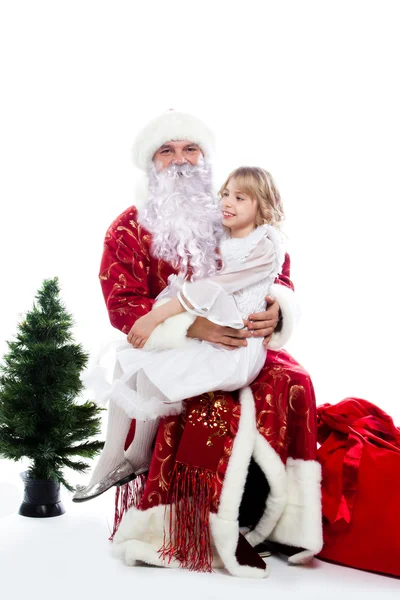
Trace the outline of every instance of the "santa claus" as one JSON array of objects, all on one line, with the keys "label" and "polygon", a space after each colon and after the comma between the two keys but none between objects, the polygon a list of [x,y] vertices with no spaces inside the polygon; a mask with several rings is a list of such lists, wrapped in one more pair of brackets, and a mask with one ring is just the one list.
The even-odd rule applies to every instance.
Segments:
[{"label": "santa claus", "polygon": [[[312,383],[308,374],[283,348],[293,331],[297,313],[293,284],[290,279],[290,260],[287,254],[282,270],[274,285],[264,312],[249,316],[242,331],[220,326],[186,312],[170,318],[155,329],[146,345],[153,349],[176,348],[184,345],[191,337],[232,348],[245,344],[248,336],[263,336],[268,347],[266,364],[252,385],[235,393],[213,392],[187,400],[184,413],[157,421],[132,422],[118,405],[110,404],[105,447],[88,486],[77,491],[74,501],[89,500],[115,485],[119,485],[117,496],[125,499],[116,515],[113,550],[129,564],[144,561],[154,565],[209,570],[214,566],[223,566],[234,575],[265,578],[268,569],[254,548],[266,539],[285,547],[291,564],[307,562],[322,549],[320,467],[316,460],[316,408]],[[151,310],[156,298],[167,285],[169,276],[178,270],[192,278],[207,276],[217,265],[216,249],[221,232],[220,211],[212,183],[211,161],[214,144],[213,135],[203,122],[188,114],[170,111],[150,122],[137,137],[134,148],[136,165],[147,175],[146,193],[142,205],[129,207],[111,225],[106,235],[100,273],[100,280],[111,323],[135,344],[131,329],[137,319]],[[132,489],[139,490],[136,477],[141,474],[141,494],[132,495]],[[149,440],[155,440],[148,456]]]}]

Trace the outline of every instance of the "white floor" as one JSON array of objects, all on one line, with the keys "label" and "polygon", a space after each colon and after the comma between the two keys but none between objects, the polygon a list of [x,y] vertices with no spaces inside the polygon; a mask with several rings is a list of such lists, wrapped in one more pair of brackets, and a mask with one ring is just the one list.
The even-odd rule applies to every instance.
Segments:
[{"label": "white floor", "polygon": [[146,566],[128,567],[110,555],[110,544],[108,537],[113,516],[113,492],[109,491],[101,497],[83,504],[73,504],[69,493],[64,489],[62,495],[66,513],[60,517],[48,519],[21,518],[16,512],[20,503],[20,487],[8,483],[0,485],[0,597],[9,600],[59,600],[70,599],[83,600],[159,598],[165,600],[188,597],[192,600],[235,598],[278,598],[338,600],[375,598],[379,600],[400,598],[400,580],[333,565],[315,559],[313,566],[303,567],[288,566],[283,557],[269,557],[270,577],[264,580],[241,579],[235,578],[222,571],[211,574],[201,574],[178,570],[155,568]]}]

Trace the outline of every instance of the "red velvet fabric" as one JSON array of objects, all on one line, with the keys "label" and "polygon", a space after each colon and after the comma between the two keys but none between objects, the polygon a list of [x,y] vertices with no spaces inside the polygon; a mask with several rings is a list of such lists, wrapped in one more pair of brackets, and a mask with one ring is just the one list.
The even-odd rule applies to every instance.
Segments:
[{"label": "red velvet fabric", "polygon": [[[315,397],[311,379],[305,370],[285,351],[274,352],[270,351],[267,362],[256,381],[251,386],[255,400],[257,428],[285,464],[288,457],[309,460],[316,460],[316,420]],[[209,435],[206,428],[188,426],[185,414],[166,418],[161,422],[156,440],[145,491],[140,506],[144,509],[168,502],[169,485],[176,460],[185,461],[189,456],[192,464],[214,470],[216,463],[216,476],[213,481],[212,511],[217,512],[225,473],[227,469],[239,423],[241,407],[237,400],[237,394],[217,392],[204,395],[188,402],[188,415],[198,412],[202,399],[212,410],[216,399],[221,398],[226,402],[227,410],[219,424],[224,433],[221,438],[215,437],[212,447],[206,445]]]},{"label": "red velvet fabric", "polygon": [[[155,298],[167,285],[168,276],[175,272],[170,265],[161,260],[154,259],[150,254],[151,236],[137,221],[137,211],[135,207],[130,207],[120,215],[110,226],[106,233],[99,277],[111,324],[126,334],[138,318],[150,310]],[[265,366],[252,386],[258,412],[257,423],[259,429],[285,462],[288,457],[316,460],[316,426],[315,395],[309,375],[286,351],[275,351],[269,350]],[[290,278],[290,256],[286,254],[282,270],[275,282],[294,290],[294,286]],[[172,422],[180,422],[183,417],[173,418],[160,425],[167,439],[173,429]],[[229,424],[229,432],[234,437],[237,426],[238,415],[234,413]],[[218,393],[231,403],[232,394]],[[133,439],[134,423],[125,445]],[[232,443],[227,440],[225,454]]]},{"label": "red velvet fabric", "polygon": [[[139,317],[150,311],[156,297],[167,285],[169,275],[176,272],[169,264],[161,260],[153,258],[150,252],[151,236],[137,221],[137,209],[133,206],[126,210],[113,221],[106,233],[99,275],[102,291],[112,326],[127,334],[132,326]],[[268,393],[267,381],[271,378],[270,384],[274,383],[273,387],[281,386],[287,390],[292,380],[291,370],[296,380],[306,377],[306,386],[308,397],[306,401],[311,411],[315,411],[315,402],[311,382],[305,370],[286,353],[282,354],[270,351],[266,364],[277,368],[260,374],[256,382],[264,382],[263,386],[254,388],[262,395],[263,390]],[[294,290],[294,286],[290,278],[290,256],[286,254],[281,273],[275,282]],[[134,435],[135,422],[132,420],[132,426],[125,443],[125,447],[129,447]],[[310,443],[315,460],[315,433]],[[281,367],[288,370],[287,378],[279,372]],[[280,425],[276,422],[277,431],[286,426],[283,421]],[[277,360],[275,365],[274,359],[275,355]],[[314,413],[310,418],[316,418]]]},{"label": "red velvet fabric", "polygon": [[375,405],[359,398],[348,398],[335,405],[326,404],[318,407],[318,440],[321,444],[317,454],[322,466],[322,500],[324,524],[324,547],[319,557],[352,567],[400,576],[400,518],[399,514],[400,496],[400,429],[396,428],[391,418]]},{"label": "red velvet fabric", "polygon": [[[181,415],[167,418],[161,421],[155,442],[151,464],[139,508],[143,510],[171,502],[171,482],[181,481],[183,472],[194,478],[197,469],[212,487],[211,494],[204,495],[212,513],[217,511],[224,480],[239,422],[241,411],[237,393],[213,392],[188,400],[185,412]],[[284,464],[289,457],[316,461],[316,410],[314,390],[309,375],[287,352],[283,351],[268,351],[265,366],[251,387],[255,401],[257,428],[273,448]],[[111,324],[123,332],[128,333],[135,320],[150,310],[155,298],[167,284],[167,278],[174,270],[163,261],[156,260],[150,256],[151,236],[137,222],[137,211],[132,206],[116,219],[107,231],[100,271],[100,280]],[[294,290],[290,277],[290,257],[286,255],[281,275],[277,278],[276,282]],[[126,441],[126,446],[130,443],[134,432],[134,423]],[[188,526],[193,515],[186,514]],[[213,476],[206,479],[207,472]]]}]

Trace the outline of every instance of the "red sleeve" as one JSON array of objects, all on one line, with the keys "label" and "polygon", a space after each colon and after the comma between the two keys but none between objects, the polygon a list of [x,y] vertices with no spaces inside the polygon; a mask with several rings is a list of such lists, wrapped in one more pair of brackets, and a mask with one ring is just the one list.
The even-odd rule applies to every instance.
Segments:
[{"label": "red sleeve", "polygon": [[281,274],[276,278],[274,283],[277,284],[281,284],[293,290],[294,292],[294,285],[290,278],[290,257],[286,252]]},{"label": "red sleeve", "polygon": [[99,277],[111,325],[124,333],[128,333],[132,326],[139,317],[149,312],[154,301],[149,295],[148,275],[150,266],[149,248],[145,238],[147,234],[136,221],[137,211],[133,206],[119,216],[111,225],[106,233]]}]

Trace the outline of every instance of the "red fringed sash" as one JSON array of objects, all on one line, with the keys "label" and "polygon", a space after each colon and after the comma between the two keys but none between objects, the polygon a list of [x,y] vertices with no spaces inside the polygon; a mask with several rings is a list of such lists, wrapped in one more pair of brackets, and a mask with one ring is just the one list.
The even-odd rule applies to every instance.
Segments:
[{"label": "red fringed sash", "polygon": [[164,536],[164,543],[159,555],[170,562],[172,558],[179,560],[183,568],[211,573],[213,558],[209,528],[209,516],[211,505],[214,480],[220,459],[223,453],[225,440],[234,405],[234,397],[230,395],[210,392],[188,403],[187,420],[176,457],[168,494],[169,526]]},{"label": "red fringed sash", "polygon": [[214,473],[205,469],[179,463],[175,463],[171,484],[169,523],[168,531],[164,532],[164,543],[160,551],[160,556],[169,562],[174,558],[180,562],[182,567],[192,570],[212,572],[212,556],[209,527],[209,516],[212,493],[212,486]]},{"label": "red fringed sash", "polygon": [[132,481],[121,486],[116,486],[115,505],[115,509],[113,530],[108,540],[112,541],[123,517],[126,511],[133,506],[137,508],[139,506],[144,490],[146,479],[146,474],[141,474]]}]

